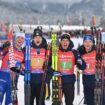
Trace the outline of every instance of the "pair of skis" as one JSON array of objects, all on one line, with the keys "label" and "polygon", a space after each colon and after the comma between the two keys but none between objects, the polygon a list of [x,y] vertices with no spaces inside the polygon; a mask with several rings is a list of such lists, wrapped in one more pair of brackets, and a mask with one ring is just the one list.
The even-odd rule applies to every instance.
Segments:
[{"label": "pair of skis", "polygon": [[[105,80],[105,59],[104,55],[105,57],[105,52],[102,52],[102,49],[105,49],[105,43],[103,43],[102,39],[103,41],[103,39],[102,34],[100,30],[98,30],[96,36],[96,73],[95,77],[96,81],[95,84],[94,97],[95,101],[95,105],[104,105],[105,103],[104,102],[105,98],[104,100],[105,94],[105,82],[104,84]],[[105,42],[105,38],[104,40]],[[105,34],[104,35],[105,37]]]},{"label": "pair of skis", "polygon": [[[26,34],[25,42],[26,42],[25,57],[25,73],[24,78],[25,84],[24,82],[25,97],[25,105],[30,105],[30,51],[31,39],[31,35],[30,34]],[[15,79],[16,81],[16,73],[11,71],[11,88],[12,102],[13,105],[18,105],[18,99],[17,94],[16,83]],[[15,67],[15,59],[13,47],[13,36],[12,36],[13,34],[13,30],[10,30],[8,33],[8,40],[10,41],[11,45],[9,49],[9,57],[10,67]]]},{"label": "pair of skis", "polygon": [[[62,103],[62,86],[61,75],[54,75],[52,78],[52,101],[53,101],[52,105],[61,105]],[[57,34],[54,34],[53,32],[52,37],[52,69],[56,71],[58,71],[58,41]]]},{"label": "pair of skis", "polygon": [[105,32],[101,32],[102,40],[101,39],[102,45],[102,83],[101,90],[102,98],[101,96],[102,100],[101,104],[104,105],[105,103]]},{"label": "pair of skis", "polygon": [[95,68],[96,72],[95,77],[96,80],[95,85],[94,93],[95,105],[102,105],[100,104],[102,100],[101,97],[102,93],[101,95],[101,87],[102,83],[101,79],[102,81],[101,74],[101,59],[102,61],[101,56],[102,55],[101,48],[101,33],[100,35],[99,30],[96,35],[97,35],[96,38],[96,63]]},{"label": "pair of skis", "polygon": [[[17,91],[16,84],[16,75],[18,75],[14,72],[10,71],[11,83],[11,89],[12,103],[14,105],[18,105]],[[11,29],[8,33],[8,41],[9,39],[11,46],[10,44],[9,53],[9,59],[10,67],[15,67],[15,58],[13,46],[13,35],[12,37],[13,33],[13,29]]]},{"label": "pair of skis", "polygon": [[[46,84],[46,89],[47,89],[46,91],[48,91],[48,89],[47,87],[48,87],[46,83],[46,76],[48,69],[48,64],[50,55],[51,47],[50,42],[47,47],[47,49],[45,57],[45,61],[43,65],[43,69],[44,71],[42,79],[41,90],[40,94],[39,105],[43,104],[42,103],[43,96],[44,94],[45,86]],[[47,92],[46,92],[46,93],[47,93]]]},{"label": "pair of skis", "polygon": [[30,53],[31,43],[31,35],[29,34],[25,34],[25,40],[26,44],[25,49],[25,64],[24,77],[24,83],[25,97],[25,105],[30,105],[30,60],[31,56],[30,58],[31,52]]},{"label": "pair of skis", "polygon": [[92,18],[92,22],[93,26],[91,27],[92,35],[94,35],[95,38],[96,36],[96,58],[95,71],[96,71],[95,78],[95,82],[94,97],[94,104],[97,105],[105,105],[103,104],[102,103],[103,99],[101,98],[103,97],[102,94],[102,87],[103,85],[102,80],[103,70],[101,69],[103,69],[102,65],[103,67],[102,62],[102,38],[101,31],[96,29],[96,18],[94,15]]}]

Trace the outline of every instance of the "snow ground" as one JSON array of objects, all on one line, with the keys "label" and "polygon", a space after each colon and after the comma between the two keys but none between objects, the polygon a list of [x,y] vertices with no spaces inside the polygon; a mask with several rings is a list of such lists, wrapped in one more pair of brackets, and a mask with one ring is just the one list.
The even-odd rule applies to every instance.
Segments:
[{"label": "snow ground", "polygon": [[[18,101],[19,101],[19,105],[24,105],[24,82],[23,79],[25,78],[22,76],[19,77],[19,82],[18,82]],[[74,99],[74,105],[83,105],[83,101],[81,103],[80,102],[83,99],[83,87],[82,87],[82,78],[80,82],[81,82],[81,85],[80,85],[80,95],[77,95],[77,83],[75,83],[75,99]],[[82,38],[78,38],[77,40],[76,38],[72,38],[71,40],[74,42],[74,48],[77,48],[78,47],[78,42],[79,44],[82,44]],[[51,105],[51,99],[46,101],[46,105]],[[64,103],[64,98],[63,98],[63,105],[65,105],[65,103]],[[3,105],[5,105],[3,101]],[[35,103],[34,105],[36,105]],[[49,41],[50,42],[50,40]],[[0,61],[1,62],[1,61]],[[0,63],[1,64],[1,63]],[[80,103],[80,104],[79,103]]]},{"label": "snow ground", "polygon": [[[18,95],[19,105],[24,105],[24,83],[23,78],[24,80],[23,76],[20,76],[19,79],[18,87],[19,91],[18,89]],[[83,93],[82,80],[79,82],[81,82],[80,89],[80,95],[77,95],[77,83],[75,83],[75,96],[74,105],[83,105],[83,101],[82,100],[81,104],[79,104],[81,100],[82,98],[83,100]],[[46,102],[46,105],[51,105],[51,97],[49,101],[48,99]],[[65,105],[64,101],[64,97],[63,100],[63,105]],[[36,105],[35,103],[34,105]]]}]

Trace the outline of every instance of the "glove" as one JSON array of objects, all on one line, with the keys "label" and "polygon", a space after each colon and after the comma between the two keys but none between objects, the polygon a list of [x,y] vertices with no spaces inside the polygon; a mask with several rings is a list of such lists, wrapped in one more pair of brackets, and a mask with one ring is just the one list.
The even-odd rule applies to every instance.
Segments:
[{"label": "glove", "polygon": [[102,60],[102,55],[101,54],[97,54],[96,56],[96,60]]},{"label": "glove", "polygon": [[10,45],[11,45],[9,41],[5,42],[2,46],[2,50],[3,52],[7,52],[9,49]]},{"label": "glove", "polygon": [[3,44],[2,49],[3,49],[7,47],[11,47],[9,46],[11,45],[9,41],[7,41]]},{"label": "glove", "polygon": [[20,69],[16,67],[11,67],[10,70],[14,71],[12,72],[20,73]]},{"label": "glove", "polygon": [[77,63],[81,65],[82,65],[82,59],[77,59]]},{"label": "glove", "polygon": [[102,51],[103,52],[105,53],[105,48],[103,48]]},{"label": "glove", "polygon": [[55,76],[62,76],[62,74],[60,72],[56,71],[52,74]]}]

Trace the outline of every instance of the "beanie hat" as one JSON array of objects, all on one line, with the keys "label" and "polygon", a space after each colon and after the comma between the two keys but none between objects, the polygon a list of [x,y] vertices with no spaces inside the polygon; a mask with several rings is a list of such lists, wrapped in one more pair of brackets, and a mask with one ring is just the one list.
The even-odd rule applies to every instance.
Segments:
[{"label": "beanie hat", "polygon": [[92,35],[86,35],[85,37],[84,35],[83,41],[88,40],[94,41],[94,39]]},{"label": "beanie hat", "polygon": [[34,29],[33,35],[33,39],[35,36],[41,36],[42,38],[42,30],[38,29]]},{"label": "beanie hat", "polygon": [[21,32],[16,33],[16,36],[14,37],[19,37],[17,36],[25,38],[25,33]]},{"label": "beanie hat", "polygon": [[61,40],[66,39],[68,39],[70,42],[70,34],[66,33],[64,33],[63,35],[62,33]]}]

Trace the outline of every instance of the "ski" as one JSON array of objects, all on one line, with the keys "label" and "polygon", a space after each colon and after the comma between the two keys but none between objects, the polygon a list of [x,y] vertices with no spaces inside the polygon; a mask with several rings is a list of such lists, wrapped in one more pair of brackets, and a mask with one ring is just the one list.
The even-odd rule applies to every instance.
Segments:
[{"label": "ski", "polygon": [[[11,71],[10,70],[11,82],[11,90],[12,100],[12,104],[14,105],[18,105],[17,91],[16,86],[16,80],[15,82],[16,78],[16,73]],[[12,37],[13,33],[13,29],[11,29],[8,33],[8,41],[9,39],[11,46],[10,44],[9,52],[9,56],[10,68],[13,67],[15,67],[15,60],[14,56],[15,58],[14,54],[13,43],[13,35]]]},{"label": "ski", "polygon": [[[53,101],[52,105],[61,105],[62,103],[62,86],[61,75],[54,75],[52,78],[52,101]],[[52,69],[56,71],[58,71],[58,57],[57,52],[58,54],[58,41],[57,34],[52,33]]]},{"label": "ski", "polygon": [[[45,60],[43,67],[44,73],[43,74],[41,88],[40,97],[39,101],[39,105],[41,105],[44,91],[45,85],[46,83],[46,89],[47,89],[46,78],[46,76],[48,68],[48,64],[50,55],[51,47],[50,42],[47,47],[46,55]],[[47,90],[46,90],[46,91],[47,91]]]},{"label": "ski", "polygon": [[92,16],[92,24],[91,31],[92,33],[91,34],[95,37],[96,35],[96,58],[95,71],[96,71],[95,76],[95,81],[94,96],[94,104],[97,105],[102,105],[102,89],[101,91],[102,87],[102,38],[100,29],[96,29],[96,16]]},{"label": "ski", "polygon": [[100,30],[98,30],[96,36],[96,63],[95,68],[96,72],[95,77],[96,80],[95,85],[94,93],[95,105],[103,105],[101,104],[102,102],[102,89],[101,91],[102,85],[102,47],[101,38],[101,34]]},{"label": "ski", "polygon": [[[81,74],[79,69],[77,67],[76,70],[77,74],[76,72],[77,76],[77,95],[80,95],[80,74]],[[80,46],[80,44],[78,44],[78,49]]]},{"label": "ski", "polygon": [[24,83],[25,97],[25,105],[30,105],[30,51],[31,39],[31,35],[30,34],[26,34],[25,37],[26,46],[25,53],[25,66],[24,79],[25,83]]},{"label": "ski", "polygon": [[77,71],[77,95],[80,95],[80,71],[78,69],[78,67],[76,71]]},{"label": "ski", "polygon": [[104,105],[105,103],[105,32],[101,32],[102,38],[102,86],[101,90],[102,92],[101,91],[102,97],[101,96],[102,100],[101,105]]}]

